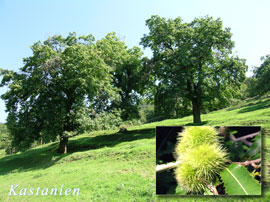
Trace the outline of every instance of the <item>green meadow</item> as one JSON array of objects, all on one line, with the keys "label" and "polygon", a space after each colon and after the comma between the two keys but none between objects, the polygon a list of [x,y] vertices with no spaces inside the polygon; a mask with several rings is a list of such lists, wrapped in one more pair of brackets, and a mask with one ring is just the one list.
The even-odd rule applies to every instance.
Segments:
[{"label": "green meadow", "polygon": [[[99,131],[83,134],[70,139],[67,154],[57,154],[58,142],[48,144],[31,149],[25,152],[9,155],[5,155],[4,151],[0,149],[0,202],[33,202],[76,201],[80,202],[99,201],[105,202],[152,201],[241,201],[270,201],[269,183],[270,179],[269,175],[270,171],[268,168],[270,161],[269,149],[270,145],[270,97],[255,98],[244,101],[234,106],[202,115],[202,121],[201,125],[206,125],[219,126],[223,125],[230,126],[236,125],[241,126],[262,126],[263,142],[263,196],[259,197],[228,197],[224,196],[218,197],[170,197],[156,196],[155,191],[155,126],[162,126],[193,125],[192,116],[188,116],[180,119],[172,119],[129,127],[128,132],[120,133],[117,131]],[[67,196],[63,195],[51,196],[34,195],[30,196],[9,196],[10,185],[19,185],[17,192],[22,188],[59,188],[63,185],[64,188],[80,188],[80,194]]]}]

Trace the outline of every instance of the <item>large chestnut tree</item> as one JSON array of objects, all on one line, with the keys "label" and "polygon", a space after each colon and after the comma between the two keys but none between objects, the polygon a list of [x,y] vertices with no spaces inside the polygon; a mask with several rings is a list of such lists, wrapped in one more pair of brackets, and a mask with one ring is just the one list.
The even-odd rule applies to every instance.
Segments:
[{"label": "large chestnut tree", "polygon": [[32,47],[33,55],[24,59],[24,65],[18,72],[6,70],[1,70],[2,79],[1,86],[8,86],[8,91],[1,96],[5,101],[8,114],[7,121],[7,126],[12,137],[13,146],[18,150],[28,149],[35,140],[51,141],[60,138],[58,153],[67,153],[67,144],[70,132],[75,131],[79,126],[76,120],[77,115],[83,107],[91,107],[104,92],[112,98],[115,93],[115,89],[111,86],[112,79],[111,68],[105,63],[100,51],[97,48],[92,35],[76,37],[75,33],[70,33],[67,37],[57,36],[50,37],[46,41],[34,43]]},{"label": "large chestnut tree", "polygon": [[[153,51],[152,61],[156,78],[156,83],[155,106],[159,107],[160,113],[167,113],[176,107],[184,110],[191,106],[192,110],[194,123],[201,123],[200,115],[203,108],[216,104],[221,105],[227,102],[229,98],[233,97],[237,92],[241,82],[244,80],[247,67],[244,60],[232,54],[234,43],[231,39],[232,35],[229,28],[224,28],[221,20],[210,17],[195,18],[191,23],[185,23],[180,17],[173,19],[166,19],[155,15],[145,22],[149,29],[149,33],[143,36],[141,43],[145,48],[149,48]],[[169,110],[165,107],[170,106]]]}]

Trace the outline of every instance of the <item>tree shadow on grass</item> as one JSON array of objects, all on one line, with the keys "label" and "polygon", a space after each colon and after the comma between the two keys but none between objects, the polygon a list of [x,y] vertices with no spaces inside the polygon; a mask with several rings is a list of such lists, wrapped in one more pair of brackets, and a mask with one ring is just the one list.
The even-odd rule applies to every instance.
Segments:
[{"label": "tree shadow on grass", "polygon": [[68,143],[68,154],[57,154],[58,144],[60,143],[56,142],[51,144],[45,145],[42,147],[36,148],[17,154],[10,155],[0,158],[0,175],[3,175],[14,172],[22,172],[34,170],[45,169],[53,165],[57,162],[63,158],[68,156],[76,152],[89,150],[93,150],[105,147],[113,147],[123,142],[129,142],[138,140],[143,139],[149,139],[155,137],[155,129],[144,129],[140,130],[136,130],[128,131],[124,133],[118,133],[106,135],[102,135],[91,137],[85,137],[74,139],[70,139]]},{"label": "tree shadow on grass", "polygon": [[68,147],[68,151],[72,153],[75,152],[89,150],[98,149],[106,146],[107,147],[113,147],[118,144],[124,142],[128,142],[137,140],[142,139],[149,139],[154,137],[155,135],[155,129],[144,129],[142,130],[137,130],[127,131],[122,133],[120,132],[110,135],[101,135],[90,138],[86,137],[81,138],[77,140],[70,140],[69,143]]},{"label": "tree shadow on grass", "polygon": [[253,104],[250,104],[238,111],[238,113],[244,113],[254,111],[261,109],[269,108],[270,106],[270,101],[268,100],[264,101],[260,101],[255,104],[251,103]]}]

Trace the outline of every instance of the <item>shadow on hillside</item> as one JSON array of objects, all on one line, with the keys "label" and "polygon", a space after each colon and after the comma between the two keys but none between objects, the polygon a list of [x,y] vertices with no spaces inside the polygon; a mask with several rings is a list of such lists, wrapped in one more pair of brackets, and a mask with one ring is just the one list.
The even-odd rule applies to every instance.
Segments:
[{"label": "shadow on hillside", "polygon": [[68,145],[68,154],[57,154],[58,143],[54,143],[50,145],[39,148],[29,150],[25,152],[18,154],[11,155],[0,158],[0,175],[4,175],[8,173],[29,171],[32,170],[45,169],[53,165],[61,159],[79,151],[93,150],[105,147],[113,147],[123,142],[129,142],[142,139],[149,139],[155,137],[155,129],[145,129],[141,130],[136,130],[128,131],[124,133],[118,133],[107,135],[101,135],[93,137],[84,137],[73,140],[73,139],[69,140]]},{"label": "shadow on hillside", "polygon": [[204,125],[208,123],[208,121],[203,121],[200,123],[193,123],[193,122],[185,124],[185,126],[200,126]]},{"label": "shadow on hillside", "polygon": [[244,113],[254,111],[261,109],[268,108],[270,107],[270,101],[268,100],[264,101],[260,101],[256,103],[255,104],[251,103],[247,105],[243,108],[238,111],[238,113]]},{"label": "shadow on hillside", "polygon": [[129,131],[122,133],[119,132],[111,135],[101,135],[90,138],[86,137],[81,138],[77,140],[70,140],[69,143],[68,147],[68,151],[72,153],[75,152],[89,150],[98,149],[104,147],[113,147],[118,144],[124,142],[128,142],[137,140],[142,139],[146,139],[153,138],[155,135],[155,130],[153,129],[144,129],[142,130],[135,130]]}]

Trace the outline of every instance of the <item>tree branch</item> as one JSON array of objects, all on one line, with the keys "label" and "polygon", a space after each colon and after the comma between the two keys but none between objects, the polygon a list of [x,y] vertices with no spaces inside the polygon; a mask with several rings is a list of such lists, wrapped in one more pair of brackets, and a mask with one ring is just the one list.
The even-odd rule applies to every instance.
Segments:
[{"label": "tree branch", "polygon": [[259,133],[260,132],[255,132],[257,133],[254,133],[244,136],[237,138],[236,142],[237,141],[240,141],[244,139],[252,138],[258,135]]},{"label": "tree branch", "polygon": [[250,165],[254,167],[254,168],[258,168],[259,167],[255,164],[257,163],[257,164],[261,162],[261,158],[253,160],[242,162],[231,162],[229,163],[234,163],[245,166],[249,166]]},{"label": "tree branch", "polygon": [[174,168],[181,163],[181,161],[177,161],[175,162],[170,163],[166,164],[158,165],[156,167],[156,172],[159,172],[167,170]]},{"label": "tree branch", "polygon": [[248,146],[251,146],[252,143],[246,140],[249,138],[252,138],[258,135],[259,133],[260,132],[255,132],[257,133],[254,133],[244,136],[237,138],[234,137],[234,135],[230,135],[231,140],[235,141],[237,141],[235,142],[240,141]]}]

